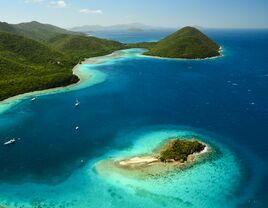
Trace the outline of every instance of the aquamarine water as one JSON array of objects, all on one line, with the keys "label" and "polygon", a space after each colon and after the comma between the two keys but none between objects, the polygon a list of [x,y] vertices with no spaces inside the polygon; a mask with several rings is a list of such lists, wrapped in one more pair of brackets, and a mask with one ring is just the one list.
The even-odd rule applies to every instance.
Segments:
[{"label": "aquamarine water", "polygon": [[[8,147],[0,145],[0,205],[10,207],[57,207],[181,207],[267,207],[267,201],[267,150],[268,96],[268,66],[267,61],[268,32],[264,30],[219,30],[221,31],[206,31],[223,46],[225,56],[220,58],[200,61],[157,59],[140,56],[141,50],[127,51],[121,58],[113,59],[105,58],[98,64],[80,66],[80,72],[97,75],[70,90],[61,90],[61,93],[49,92],[38,97],[35,103],[30,101],[31,95],[20,100],[14,105],[5,108],[0,115],[0,138],[13,137],[22,138],[15,145]],[[167,137],[180,135],[198,135],[218,151],[213,157],[189,169],[155,179],[139,180],[122,176],[112,171],[105,175],[99,174],[95,169],[97,162],[114,157],[120,157],[148,152],[161,141]],[[79,108],[73,107],[77,97],[81,103]],[[79,131],[74,130],[76,126],[80,126]]]}]

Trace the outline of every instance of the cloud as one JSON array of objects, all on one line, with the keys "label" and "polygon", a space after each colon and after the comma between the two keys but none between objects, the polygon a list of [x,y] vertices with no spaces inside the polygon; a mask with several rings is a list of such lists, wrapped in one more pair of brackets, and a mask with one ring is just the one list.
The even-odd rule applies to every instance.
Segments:
[{"label": "cloud", "polygon": [[67,5],[65,1],[63,0],[57,0],[59,1],[54,1],[50,2],[50,6],[54,8],[65,8]]},{"label": "cloud", "polygon": [[23,2],[28,3],[41,3],[45,0],[26,0]]},{"label": "cloud", "polygon": [[80,13],[87,14],[100,14],[98,15],[103,14],[103,11],[99,9],[95,10],[89,9],[83,9],[79,10]]}]

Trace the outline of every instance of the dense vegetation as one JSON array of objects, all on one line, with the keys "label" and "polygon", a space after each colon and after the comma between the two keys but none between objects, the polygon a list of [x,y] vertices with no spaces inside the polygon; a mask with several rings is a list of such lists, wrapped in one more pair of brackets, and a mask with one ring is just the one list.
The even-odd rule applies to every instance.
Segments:
[{"label": "dense vegetation", "polygon": [[7,33],[0,33],[0,90],[0,100],[19,94],[26,92],[54,87],[67,85],[78,81],[78,78],[72,74],[72,67],[75,63],[67,59],[64,55],[51,49],[47,46],[36,41],[19,36]]},{"label": "dense vegetation", "polygon": [[122,49],[126,48],[125,45],[116,41],[109,40],[97,38],[95,37],[90,37],[78,35],[60,35],[50,40],[49,39],[48,44],[56,50],[69,55],[70,56],[74,59],[78,61],[83,59],[87,57],[101,56],[102,55],[108,54],[116,50]]},{"label": "dense vegetation", "polygon": [[205,147],[205,145],[201,143],[196,140],[185,140],[175,139],[177,140],[172,140],[167,146],[160,154],[160,160],[163,161],[173,160],[177,161],[181,161],[183,162],[187,160],[188,155],[195,153],[201,152]]},{"label": "dense vegetation", "polygon": [[144,54],[148,55],[162,57],[175,58],[184,58],[188,59],[203,58],[211,57],[220,55],[219,50],[220,46],[197,29],[192,27],[185,27],[165,38],[153,45],[144,44],[145,49],[146,48],[150,50]]},{"label": "dense vegetation", "polygon": [[[71,69],[81,60],[88,57],[97,56],[107,54],[113,51],[125,48],[125,45],[115,41],[105,40],[93,37],[87,37],[78,33],[72,34],[61,34],[66,30],[49,25],[44,25],[34,22],[32,23],[25,23],[14,26],[6,23],[0,23],[0,31],[5,31],[0,33],[0,100],[3,100],[9,97],[23,93],[38,90],[46,89],[61,86],[65,86],[78,81],[78,77],[74,76]],[[18,27],[23,28],[26,32],[22,34]]]}]

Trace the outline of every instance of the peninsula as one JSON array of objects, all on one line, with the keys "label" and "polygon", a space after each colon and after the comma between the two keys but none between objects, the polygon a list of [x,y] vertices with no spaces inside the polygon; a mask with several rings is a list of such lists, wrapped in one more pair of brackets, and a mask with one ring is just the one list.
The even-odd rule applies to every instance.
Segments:
[{"label": "peninsula", "polygon": [[129,44],[125,44],[115,41],[88,36],[86,34],[70,31],[51,25],[35,22],[11,24],[0,22],[0,101],[16,95],[34,91],[70,85],[79,81],[79,77],[73,74],[72,68],[86,58],[106,55],[118,50],[133,48],[144,48],[148,50],[144,55],[171,58],[183,58],[192,59],[213,57],[221,55],[219,51],[220,47],[213,41],[197,29],[192,27],[185,27],[158,42],[152,42]]}]

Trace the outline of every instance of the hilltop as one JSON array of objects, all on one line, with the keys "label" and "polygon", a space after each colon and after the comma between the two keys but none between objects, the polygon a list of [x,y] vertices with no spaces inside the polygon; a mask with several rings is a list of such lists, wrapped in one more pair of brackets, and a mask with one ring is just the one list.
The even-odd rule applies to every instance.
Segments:
[{"label": "hilltop", "polygon": [[219,56],[220,54],[219,49],[220,51],[220,46],[207,36],[203,33],[197,29],[193,27],[184,27],[176,32],[158,42],[149,44],[144,43],[134,44],[130,46],[137,46],[141,47],[143,46],[149,50],[145,55],[156,56],[160,57],[173,58],[183,58],[190,59],[205,58]]},{"label": "hilltop", "polygon": [[44,24],[34,21],[30,22],[17,24],[9,24],[4,22],[0,22],[0,31],[3,32],[7,32],[33,39],[39,41],[46,41],[57,36],[61,34],[77,34],[77,33],[60,28],[53,25],[48,24]]}]

